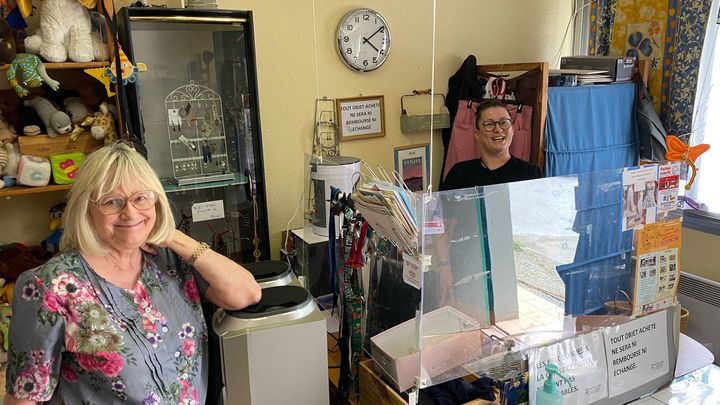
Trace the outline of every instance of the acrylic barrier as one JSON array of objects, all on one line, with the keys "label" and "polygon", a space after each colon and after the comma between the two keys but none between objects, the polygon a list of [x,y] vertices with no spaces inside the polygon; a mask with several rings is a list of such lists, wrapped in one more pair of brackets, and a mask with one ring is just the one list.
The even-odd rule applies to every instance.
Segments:
[{"label": "acrylic barrier", "polygon": [[486,375],[498,380],[529,370],[531,396],[544,381],[544,366],[550,361],[571,376],[572,383],[558,383],[567,403],[624,403],[671,381],[676,360],[680,310],[674,299],[678,282],[682,211],[678,208],[679,164],[662,164],[417,195],[416,222],[419,233],[417,254],[413,254],[396,241],[376,238],[368,263],[369,276],[365,348],[372,355],[377,371],[399,391],[432,386],[471,374]]}]

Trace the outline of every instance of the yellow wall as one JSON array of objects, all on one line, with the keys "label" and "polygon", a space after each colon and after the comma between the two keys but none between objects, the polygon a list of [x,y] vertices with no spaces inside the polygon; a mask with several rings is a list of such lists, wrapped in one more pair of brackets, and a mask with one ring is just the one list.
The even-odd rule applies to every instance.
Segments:
[{"label": "yellow wall", "polygon": [[[329,0],[226,0],[219,3],[221,8],[250,10],[254,12],[260,112],[266,175],[272,257],[278,257],[282,231],[293,216],[304,189],[304,154],[311,152],[315,103],[317,97],[342,98],[364,95],[384,95],[386,137],[341,143],[342,155],[358,157],[371,164],[391,170],[393,166],[393,147],[431,141],[429,132],[405,133],[400,132],[400,96],[416,89],[432,88],[432,44],[433,2],[429,0],[394,0],[391,7],[387,1],[367,0],[362,2]],[[446,93],[448,79],[470,53],[482,64],[549,61],[552,68],[556,64],[563,35],[572,13],[572,0],[533,1],[521,0],[455,0],[438,2],[436,13],[435,92]],[[384,14],[391,30],[392,42],[389,59],[379,70],[369,73],[357,73],[343,66],[334,49],[334,32],[338,21],[348,10],[360,7],[372,8]],[[1,242],[10,241],[36,242],[46,236],[45,200],[60,198],[56,196],[28,196],[1,203],[3,207],[13,205],[13,214],[0,217]],[[437,184],[442,148],[438,130],[432,140],[434,144],[433,183]],[[290,229],[302,227],[302,208],[290,225]],[[570,55],[571,37],[569,33],[562,55]],[[118,1],[117,8],[130,2]],[[171,1],[169,6],[177,6],[180,1]],[[32,220],[41,225],[28,227]]]},{"label": "yellow wall", "polygon": [[710,234],[695,230],[684,228],[682,235],[682,249],[680,258],[681,262],[681,271],[686,272],[712,280],[720,283],[720,267],[718,255],[718,248],[720,245],[720,236]]}]

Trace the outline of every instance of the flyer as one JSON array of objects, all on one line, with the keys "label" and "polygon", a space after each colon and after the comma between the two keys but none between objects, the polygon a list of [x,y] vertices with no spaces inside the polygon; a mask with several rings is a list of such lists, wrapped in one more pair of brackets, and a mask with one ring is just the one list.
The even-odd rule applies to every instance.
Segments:
[{"label": "flyer", "polygon": [[667,315],[665,311],[660,311],[634,320],[618,326],[606,328],[604,333],[607,362],[609,393],[610,399],[656,379],[670,372],[667,335]]},{"label": "flyer", "polygon": [[623,169],[622,224],[622,230],[637,229],[642,228],[644,225],[656,222],[657,202],[658,165],[652,164],[639,167],[627,168]]},{"label": "flyer", "polygon": [[635,269],[635,281],[633,307],[633,314],[643,314],[670,306],[674,301],[679,281],[679,255],[681,243],[682,224],[679,218],[673,220],[649,225],[637,232],[637,253]]},{"label": "flyer", "polygon": [[562,380],[556,381],[557,387],[563,398],[563,404],[591,404],[608,397],[608,389],[607,380],[608,372],[605,354],[605,347],[602,330],[586,334],[564,340],[558,343],[529,352],[529,360],[530,380],[529,384],[530,404],[534,404],[537,390],[541,390],[546,378],[545,366],[549,363],[557,365],[560,372],[571,380],[570,385]]},{"label": "flyer", "polygon": [[671,211],[678,209],[678,195],[680,179],[680,171],[681,167],[680,162],[670,162],[670,163],[659,165],[658,194],[658,206],[657,210],[659,215]]}]

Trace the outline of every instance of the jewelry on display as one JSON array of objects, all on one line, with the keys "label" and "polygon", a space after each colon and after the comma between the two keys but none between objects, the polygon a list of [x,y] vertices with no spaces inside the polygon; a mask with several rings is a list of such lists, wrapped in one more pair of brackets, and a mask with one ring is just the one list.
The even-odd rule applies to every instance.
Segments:
[{"label": "jewelry on display", "polygon": [[189,260],[188,261],[189,264],[194,264],[199,257],[206,251],[211,248],[208,244],[204,242],[200,242],[192,254]]}]

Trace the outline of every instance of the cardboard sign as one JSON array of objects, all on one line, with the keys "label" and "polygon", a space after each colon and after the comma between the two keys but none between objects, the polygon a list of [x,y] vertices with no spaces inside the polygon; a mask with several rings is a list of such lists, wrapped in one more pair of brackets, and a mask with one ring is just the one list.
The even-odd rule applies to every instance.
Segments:
[{"label": "cardboard sign", "polygon": [[604,333],[607,362],[609,393],[610,399],[631,390],[669,373],[669,367],[666,311],[660,311],[618,326],[605,329]]}]

